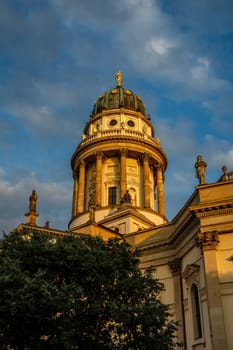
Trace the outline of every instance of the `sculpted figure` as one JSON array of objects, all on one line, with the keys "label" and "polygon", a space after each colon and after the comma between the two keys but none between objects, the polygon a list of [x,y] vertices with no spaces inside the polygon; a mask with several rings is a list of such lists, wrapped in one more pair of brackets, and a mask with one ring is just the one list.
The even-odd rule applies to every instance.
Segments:
[{"label": "sculpted figure", "polygon": [[122,204],[123,203],[131,203],[132,199],[130,194],[129,191],[130,190],[126,190],[125,194],[124,194],[123,198],[122,198],[120,203]]},{"label": "sculpted figure", "polygon": [[120,87],[122,86],[122,82],[123,78],[122,80],[122,75],[120,71],[118,70],[116,73],[117,86]]},{"label": "sculpted figure", "polygon": [[229,180],[229,177],[227,173],[227,167],[224,165],[222,168],[223,173],[222,178],[221,176],[222,181],[226,181]]},{"label": "sculpted figure", "polygon": [[29,198],[29,208],[30,212],[32,212],[36,213],[36,206],[37,198],[38,198],[37,194],[35,190],[32,190],[32,193]]},{"label": "sculpted figure", "polygon": [[44,225],[44,228],[49,228],[49,221],[46,221]]},{"label": "sculpted figure", "polygon": [[197,160],[195,164],[196,172],[196,178],[200,179],[199,180],[199,184],[204,184],[206,183],[205,178],[205,172],[207,165],[207,163],[203,160],[201,155],[198,155]]}]

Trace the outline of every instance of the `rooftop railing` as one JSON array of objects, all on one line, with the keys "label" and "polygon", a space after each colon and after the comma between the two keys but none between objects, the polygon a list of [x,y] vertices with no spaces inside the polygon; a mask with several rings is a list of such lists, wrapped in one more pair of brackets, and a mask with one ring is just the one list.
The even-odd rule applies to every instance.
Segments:
[{"label": "rooftop railing", "polygon": [[137,138],[141,140],[144,140],[151,143],[156,147],[160,147],[160,143],[159,138],[155,139],[149,135],[143,132],[135,130],[123,129],[117,129],[99,130],[89,136],[85,135],[82,136],[82,140],[81,145],[83,146],[95,140],[106,137],[110,137],[121,136]]}]

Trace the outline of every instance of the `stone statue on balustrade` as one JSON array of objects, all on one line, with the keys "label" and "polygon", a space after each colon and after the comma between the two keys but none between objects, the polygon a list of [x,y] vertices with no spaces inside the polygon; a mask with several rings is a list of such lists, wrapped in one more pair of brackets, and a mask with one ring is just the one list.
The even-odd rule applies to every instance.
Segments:
[{"label": "stone statue on balustrade", "polygon": [[228,181],[229,179],[229,177],[227,171],[227,167],[224,165],[222,168],[223,174],[221,178],[222,181]]},{"label": "stone statue on balustrade", "polygon": [[203,160],[201,155],[198,155],[197,158],[197,160],[195,164],[196,172],[196,178],[200,179],[199,180],[199,184],[201,185],[206,183],[205,175],[207,164],[204,160]]},{"label": "stone statue on balustrade", "polygon": [[29,198],[29,211],[35,213],[36,213],[36,203],[38,198],[37,194],[35,190],[32,190],[32,193]]}]

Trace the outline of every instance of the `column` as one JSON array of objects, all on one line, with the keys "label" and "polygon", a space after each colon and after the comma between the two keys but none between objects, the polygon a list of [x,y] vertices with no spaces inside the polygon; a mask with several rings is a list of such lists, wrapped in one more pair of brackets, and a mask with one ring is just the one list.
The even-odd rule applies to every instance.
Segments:
[{"label": "column", "polygon": [[175,260],[169,263],[169,267],[171,272],[172,272],[173,278],[174,287],[175,317],[176,321],[179,321],[179,326],[177,329],[177,337],[178,337],[177,341],[182,343],[183,344],[185,343],[184,328],[184,322],[183,301],[182,285],[181,270],[181,260],[179,259],[175,259]]},{"label": "column", "polygon": [[153,190],[154,194],[153,192],[154,198],[154,207],[155,208],[152,208],[156,210],[157,206],[157,169],[154,165],[153,170]]},{"label": "column", "polygon": [[84,212],[84,204],[85,186],[85,161],[83,160],[81,160],[79,166],[79,185],[78,183],[79,188],[78,197],[78,213],[80,213]]},{"label": "column", "polygon": [[78,207],[78,175],[76,171],[74,171],[73,176],[74,181],[73,190],[73,195],[72,212],[72,217],[75,217],[77,215]]},{"label": "column", "polygon": [[211,232],[202,232],[198,234],[197,243],[198,247],[202,249],[205,268],[206,282],[210,323],[211,338],[212,344],[212,350],[227,350],[224,322],[224,317],[221,296],[219,282],[217,260],[216,254],[216,250],[218,242],[218,234],[215,230]]},{"label": "column", "polygon": [[163,216],[165,216],[165,211],[164,194],[163,178],[163,174],[162,167],[163,166],[159,165],[157,167],[157,191],[158,209],[158,213]]},{"label": "column", "polygon": [[150,206],[150,184],[149,177],[150,173],[149,162],[149,158],[148,154],[144,154],[143,159],[143,170],[144,188],[144,206],[145,208],[149,208]]},{"label": "column", "polygon": [[102,164],[103,154],[101,151],[97,151],[99,152],[96,152],[96,204],[97,206],[101,206],[102,202]]},{"label": "column", "polygon": [[125,193],[126,193],[127,187],[127,170],[126,172],[127,167],[126,162],[127,164],[127,156],[128,150],[125,148],[120,150],[120,198],[122,199]]}]

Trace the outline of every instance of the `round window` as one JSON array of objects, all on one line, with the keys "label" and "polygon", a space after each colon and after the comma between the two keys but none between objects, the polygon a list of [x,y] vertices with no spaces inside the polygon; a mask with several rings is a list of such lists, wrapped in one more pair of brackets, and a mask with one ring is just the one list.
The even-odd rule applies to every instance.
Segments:
[{"label": "round window", "polygon": [[109,124],[111,125],[109,126],[113,126],[117,124],[117,120],[113,119],[112,119]]},{"label": "round window", "polygon": [[135,126],[135,123],[131,120],[130,120],[127,122],[128,126],[133,127]]}]

